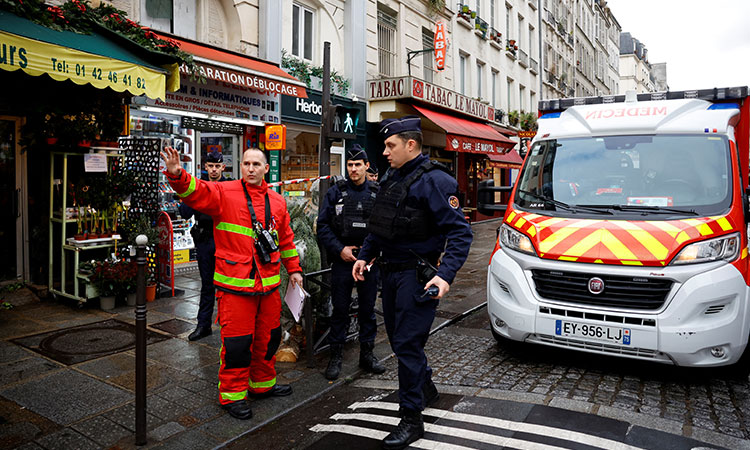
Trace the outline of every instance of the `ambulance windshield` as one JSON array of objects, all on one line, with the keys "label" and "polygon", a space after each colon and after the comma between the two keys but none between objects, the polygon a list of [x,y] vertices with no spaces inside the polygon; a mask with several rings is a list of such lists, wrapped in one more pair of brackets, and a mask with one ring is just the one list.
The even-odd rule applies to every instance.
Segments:
[{"label": "ambulance windshield", "polygon": [[617,215],[658,213],[694,216],[718,214],[727,209],[731,200],[731,170],[729,145],[726,137],[695,135],[639,135],[564,139],[539,141],[531,149],[519,180],[514,202],[521,208],[562,211],[567,213],[589,215],[591,208],[605,209]]}]

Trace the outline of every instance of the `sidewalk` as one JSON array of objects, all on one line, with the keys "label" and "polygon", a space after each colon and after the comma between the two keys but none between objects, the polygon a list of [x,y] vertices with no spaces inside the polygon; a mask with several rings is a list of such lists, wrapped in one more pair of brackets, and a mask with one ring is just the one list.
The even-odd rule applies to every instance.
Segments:
[{"label": "sidewalk", "polygon": [[[15,308],[0,311],[0,448],[45,449],[135,449],[135,398],[134,307],[120,306],[109,312],[99,310],[95,303],[79,309],[73,302],[37,298],[25,288],[12,294],[2,294]],[[148,444],[142,448],[204,449],[217,447],[251,431],[298,406],[322,395],[335,385],[322,376],[329,355],[325,352],[315,358],[316,368],[308,368],[304,351],[296,363],[277,363],[278,383],[292,383],[294,393],[289,397],[251,401],[254,417],[246,422],[231,418],[219,407],[217,395],[220,341],[218,327],[214,326],[214,334],[196,342],[187,342],[187,335],[194,329],[199,297],[200,280],[197,272],[178,276],[175,285],[185,292],[178,297],[162,298],[148,304],[148,387],[147,410]],[[443,325],[485,302],[486,269],[499,220],[473,225],[475,235],[471,253],[445,300],[441,301],[433,328]],[[335,383],[342,383],[358,375],[358,343],[347,344],[342,375]],[[384,358],[391,353],[382,325],[376,340],[376,354]]]}]

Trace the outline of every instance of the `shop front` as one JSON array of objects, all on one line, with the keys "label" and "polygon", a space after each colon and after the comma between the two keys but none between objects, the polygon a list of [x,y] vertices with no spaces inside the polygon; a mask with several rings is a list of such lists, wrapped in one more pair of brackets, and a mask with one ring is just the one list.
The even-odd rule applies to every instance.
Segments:
[{"label": "shop front", "polygon": [[[281,100],[286,97],[305,99],[307,95],[305,85],[273,64],[243,55],[188,40],[165,36],[177,42],[181,49],[193,55],[199,70],[200,78],[192,77],[183,66],[180,72],[180,90],[169,92],[163,100],[143,96],[132,99],[130,115],[130,136],[159,139],[161,147],[169,145],[179,150],[184,169],[199,178],[204,172],[202,164],[208,154],[214,152],[221,153],[226,167],[224,175],[228,180],[241,178],[241,161],[244,150],[250,147],[260,148],[266,152],[270,165],[269,182],[278,181],[281,175],[278,151],[266,151],[265,145],[265,126],[281,123]],[[191,224],[179,218],[178,203],[164,177],[160,174],[159,185],[161,210],[167,212],[172,220],[175,258],[175,270],[190,268],[195,260],[194,247],[189,231]]]},{"label": "shop front", "polygon": [[[287,127],[287,135],[286,148],[281,159],[281,179],[286,180],[318,177],[318,173],[321,117],[322,113],[322,91],[312,90],[307,90],[308,98],[283,97],[281,103],[281,120]],[[344,155],[346,149],[357,143],[366,148],[373,162],[377,156],[366,147],[366,136],[365,103],[356,101],[336,95],[331,95],[331,105],[338,104],[345,108],[359,110],[356,123],[352,127],[356,135],[356,139],[334,142],[330,149],[331,153],[330,174],[335,175],[346,176],[346,171]],[[284,195],[310,197],[309,187],[305,183],[282,185]]]},{"label": "shop front", "polygon": [[[108,151],[103,142],[116,141],[121,134],[128,113],[123,106],[131,96],[144,95],[165,99],[165,90],[175,87],[177,58],[151,51],[102,27],[94,27],[88,32],[76,32],[73,18],[67,25],[68,31],[53,30],[9,11],[0,10],[0,83],[4,94],[0,96],[0,281],[13,280],[44,284],[53,285],[52,266],[65,260],[64,242],[73,233],[76,220],[68,217],[72,201],[66,207],[59,202],[72,187],[66,182],[76,171],[85,172],[83,163],[53,172],[50,165],[53,155],[75,153],[83,160],[83,153]],[[58,287],[63,282],[55,272],[54,281]]]},{"label": "shop front", "polygon": [[[507,185],[512,179],[511,171],[520,167],[522,161],[514,147],[518,144],[488,124],[494,121],[494,108],[484,103],[413,77],[399,78],[372,80],[368,82],[369,117],[375,121],[412,114],[421,116],[424,141],[423,150],[429,153],[431,158],[447,164],[456,176],[459,188],[459,200],[467,216],[473,221],[491,218],[477,212],[477,192],[480,181],[493,178],[495,185]],[[503,166],[496,166],[496,162],[502,162]]]}]

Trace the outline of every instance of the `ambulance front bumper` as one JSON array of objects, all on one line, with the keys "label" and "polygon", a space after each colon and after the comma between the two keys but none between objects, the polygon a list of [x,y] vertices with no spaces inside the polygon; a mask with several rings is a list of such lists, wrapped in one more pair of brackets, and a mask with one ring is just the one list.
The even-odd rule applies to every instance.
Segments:
[{"label": "ambulance front bumper", "polygon": [[[735,363],[744,352],[750,332],[748,322],[748,288],[739,272],[732,265],[720,262],[661,268],[585,264],[548,260],[501,249],[493,255],[488,272],[487,287],[489,316],[494,332],[508,339],[603,354],[697,367],[721,366]],[[531,269],[617,276],[648,277],[673,280],[672,288],[661,307],[652,311],[612,307],[590,306],[541,297],[536,290]]]}]

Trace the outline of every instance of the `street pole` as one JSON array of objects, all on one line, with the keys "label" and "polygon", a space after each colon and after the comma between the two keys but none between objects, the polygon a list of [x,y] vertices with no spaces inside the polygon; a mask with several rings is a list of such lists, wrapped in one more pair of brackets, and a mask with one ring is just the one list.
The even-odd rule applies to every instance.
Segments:
[{"label": "street pole", "polygon": [[146,411],[146,397],[147,387],[146,364],[146,305],[145,294],[147,258],[146,253],[147,236],[143,235],[136,236],[137,290],[135,316],[136,333],[135,352],[135,391],[136,395],[135,406],[136,418],[135,422],[136,432],[136,445],[143,445],[147,444]]},{"label": "street pole", "polygon": [[[322,86],[322,104],[321,127],[319,147],[319,176],[325,176],[330,175],[330,156],[328,134],[329,130],[327,124],[330,123],[329,117],[331,100],[330,91],[330,42],[325,41],[324,44],[323,63]],[[318,206],[322,206],[323,200],[329,187],[329,183],[328,179],[321,179],[319,183],[319,199]]]}]

